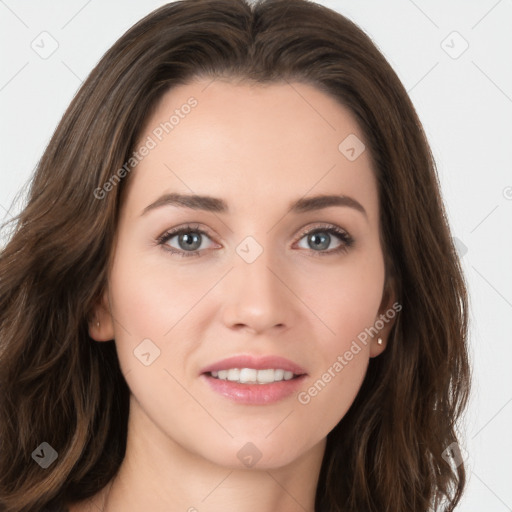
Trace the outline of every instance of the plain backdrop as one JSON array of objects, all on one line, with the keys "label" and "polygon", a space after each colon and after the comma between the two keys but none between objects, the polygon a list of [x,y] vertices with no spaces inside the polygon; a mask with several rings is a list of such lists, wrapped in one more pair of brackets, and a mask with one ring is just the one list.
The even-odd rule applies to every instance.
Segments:
[{"label": "plain backdrop", "polygon": [[[459,511],[512,512],[512,435],[512,338],[510,334],[512,315],[512,29],[512,0],[458,0],[446,1],[396,0],[381,2],[374,0],[320,0],[323,4],[349,17],[368,33],[392,65],[408,91],[422,121],[438,165],[439,176],[452,230],[460,253],[471,296],[470,344],[474,379],[471,403],[465,418],[462,451],[468,467],[468,487]],[[0,70],[0,145],[2,157],[0,167],[0,220],[17,213],[23,203],[13,204],[14,196],[28,181],[66,107],[83,81],[107,49],[135,22],[165,2],[154,0],[139,1],[131,0],[57,0],[42,2],[34,0],[0,0],[1,65]]]}]

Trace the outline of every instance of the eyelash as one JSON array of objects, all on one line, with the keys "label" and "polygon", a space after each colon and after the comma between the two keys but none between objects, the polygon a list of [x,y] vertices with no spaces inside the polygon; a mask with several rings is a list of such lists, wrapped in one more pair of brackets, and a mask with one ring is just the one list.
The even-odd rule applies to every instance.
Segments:
[{"label": "eyelash", "polygon": [[[347,251],[354,243],[353,237],[343,230],[333,225],[329,225],[322,227],[318,227],[307,229],[301,232],[300,236],[298,237],[297,242],[301,240],[307,235],[318,233],[327,233],[330,235],[335,235],[342,243],[338,248],[327,251],[320,251],[308,250],[315,256],[324,256],[338,254]],[[167,252],[178,255],[182,257],[192,257],[201,255],[199,251],[181,251],[165,245],[171,238],[187,233],[194,233],[211,238],[209,234],[197,225],[186,225],[181,227],[170,230],[166,232],[157,238],[157,243]]]}]

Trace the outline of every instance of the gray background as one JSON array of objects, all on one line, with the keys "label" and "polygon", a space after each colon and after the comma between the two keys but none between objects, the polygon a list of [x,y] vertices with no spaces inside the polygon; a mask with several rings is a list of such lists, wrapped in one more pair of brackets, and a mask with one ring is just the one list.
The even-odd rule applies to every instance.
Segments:
[{"label": "gray background", "polygon": [[[437,162],[442,189],[453,233],[459,248],[471,295],[471,354],[474,371],[474,384],[471,404],[462,427],[464,443],[461,449],[469,469],[468,488],[459,511],[512,512],[511,426],[512,422],[512,347],[509,322],[512,318],[512,136],[512,0],[450,1],[393,0],[389,2],[344,0],[323,0],[319,2],[351,18],[369,34],[393,66],[409,92],[424,126]],[[0,167],[0,219],[6,219],[19,210],[21,203],[12,204],[16,193],[26,184],[61,116],[83,80],[108,48],[136,21],[165,2],[154,0],[139,1],[57,0],[44,2],[13,0],[0,0],[1,67],[0,72],[0,139],[2,160]]]}]

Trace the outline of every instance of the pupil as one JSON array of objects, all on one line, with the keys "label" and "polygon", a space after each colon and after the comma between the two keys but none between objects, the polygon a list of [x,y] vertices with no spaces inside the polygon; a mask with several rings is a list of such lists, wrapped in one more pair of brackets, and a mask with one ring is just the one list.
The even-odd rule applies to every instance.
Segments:
[{"label": "pupil", "polygon": [[316,233],[311,235],[310,241],[312,241],[315,248],[327,249],[329,245],[330,240],[330,236],[327,234],[322,234]]},{"label": "pupil", "polygon": [[[186,249],[193,250],[199,248],[200,244],[200,237],[197,233],[192,235],[186,234],[184,234],[180,236],[180,245],[181,247]],[[184,245],[183,247],[182,243],[183,241]]]}]

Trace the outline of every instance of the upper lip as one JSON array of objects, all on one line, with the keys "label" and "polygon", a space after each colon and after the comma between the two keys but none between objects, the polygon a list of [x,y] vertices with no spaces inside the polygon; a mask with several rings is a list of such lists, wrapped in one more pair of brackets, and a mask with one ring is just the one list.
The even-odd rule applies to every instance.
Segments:
[{"label": "upper lip", "polygon": [[226,370],[234,368],[251,368],[259,370],[266,369],[282,369],[286,371],[290,371],[297,375],[305,374],[306,372],[302,367],[288,359],[278,356],[270,355],[264,356],[241,355],[237,356],[234,356],[218,361],[207,366],[202,369],[200,373],[206,373],[214,371]]}]

